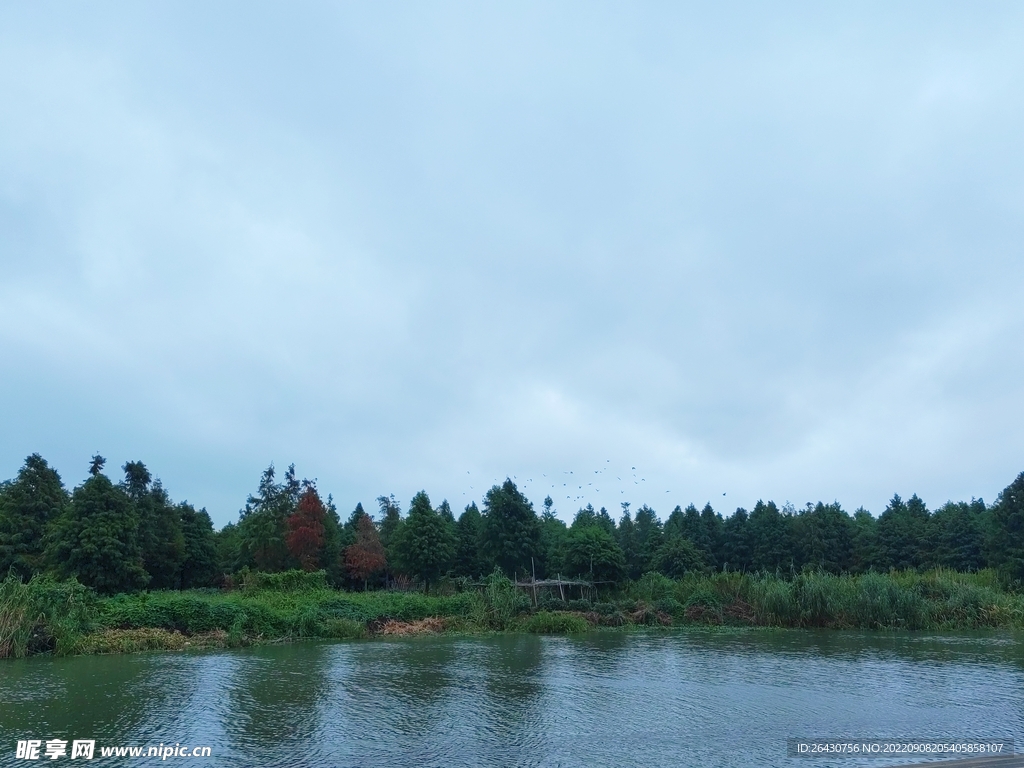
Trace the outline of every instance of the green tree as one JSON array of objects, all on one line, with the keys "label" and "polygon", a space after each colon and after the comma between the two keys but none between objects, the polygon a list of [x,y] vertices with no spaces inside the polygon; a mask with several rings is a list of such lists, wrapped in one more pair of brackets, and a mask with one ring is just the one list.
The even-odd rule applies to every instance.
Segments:
[{"label": "green tree", "polygon": [[138,518],[133,504],[124,491],[100,472],[101,464],[96,472],[74,491],[70,504],[55,525],[49,556],[59,574],[64,577],[72,577],[104,594],[133,591],[142,588],[149,579],[142,562],[142,552],[137,538]]},{"label": "green tree", "polygon": [[654,556],[654,564],[658,571],[672,578],[679,578],[690,572],[701,572],[705,570],[706,564],[703,555],[689,539],[679,535],[675,535],[666,539]]},{"label": "green tree", "polygon": [[413,497],[406,520],[398,530],[394,547],[398,569],[424,582],[425,591],[429,592],[430,584],[448,571],[455,557],[456,543],[454,532],[445,519],[432,508],[427,494],[423,490]]},{"label": "green tree", "polygon": [[438,514],[449,523],[454,526],[456,522],[454,515],[449,503],[444,499],[437,509]]},{"label": "green tree", "polygon": [[233,574],[245,565],[242,544],[238,525],[234,523],[229,523],[220,530],[214,532],[214,544],[218,571],[225,574]]},{"label": "green tree", "polygon": [[1021,473],[1010,485],[1001,492],[991,511],[991,525],[988,543],[992,563],[1009,581],[1024,582],[1024,473]]},{"label": "green tree", "polygon": [[740,507],[729,517],[723,521],[721,558],[723,568],[733,571],[745,572],[750,570],[752,562],[752,544],[749,527],[749,516],[746,510]]},{"label": "green tree", "polygon": [[26,580],[45,568],[45,551],[44,538],[53,522],[57,520],[67,507],[68,495],[58,474],[37,452],[27,457],[16,478],[0,486],[0,580],[11,570]]},{"label": "green tree", "polygon": [[690,503],[684,511],[681,527],[682,535],[691,541],[701,553],[707,564],[710,559],[711,544],[699,512],[694,505]]},{"label": "green tree", "polygon": [[654,555],[663,543],[663,537],[662,524],[655,511],[647,505],[643,505],[637,510],[634,520],[634,534],[636,553],[636,561],[631,567],[632,572],[642,574],[654,569]]},{"label": "green tree", "polygon": [[681,507],[677,505],[668,516],[663,527],[663,536],[665,540],[675,537],[686,537],[685,513]]},{"label": "green tree", "polygon": [[122,466],[125,476],[121,486],[133,505],[139,524],[138,536],[143,558],[143,565],[150,578],[148,585],[154,589],[171,589],[177,586],[182,565],[186,556],[186,545],[181,526],[180,511],[172,503],[159,481],[154,481],[149,471],[141,461],[129,461]]},{"label": "green tree", "polygon": [[935,511],[931,518],[935,547],[930,558],[930,564],[963,572],[971,572],[979,570],[985,566],[983,521],[986,511],[984,500],[972,499],[971,503],[961,502],[948,502]]},{"label": "green tree", "polygon": [[326,572],[327,581],[333,587],[338,588],[344,585],[346,573],[344,565],[344,549],[354,541],[354,536],[350,539],[342,525],[333,496],[329,493],[325,506],[323,545],[321,549],[319,567]]},{"label": "green tree", "polygon": [[593,526],[597,524],[597,514],[592,505],[588,503],[585,507],[580,508],[575,515],[571,527],[576,529]]},{"label": "green tree", "polygon": [[566,524],[555,513],[551,497],[547,496],[544,501],[544,508],[541,514],[539,525],[539,556],[537,566],[537,576],[541,578],[550,578],[564,570],[563,556],[564,552],[564,544],[568,531]]},{"label": "green tree", "polygon": [[181,564],[179,582],[180,589],[189,589],[216,586],[220,575],[213,524],[205,508],[197,511],[186,501],[177,506],[184,543],[184,558]]},{"label": "green tree", "polygon": [[774,502],[763,503],[760,499],[750,514],[749,523],[750,538],[753,543],[752,562],[752,570],[767,572],[788,571],[795,566],[795,557],[793,551],[791,534],[787,517],[782,514]]},{"label": "green tree", "polygon": [[495,485],[487,493],[484,500],[483,553],[490,564],[496,565],[513,578],[518,571],[530,572],[531,559],[540,554],[540,526],[532,505],[509,478],[500,487]]},{"label": "green tree", "polygon": [[398,533],[404,523],[401,516],[400,506],[393,495],[387,496],[381,495],[377,500],[380,511],[380,520],[378,526],[378,530],[388,564],[385,569],[385,582],[389,583],[392,573],[391,564],[396,561],[395,543],[398,538]]},{"label": "green tree", "polygon": [[600,523],[570,528],[565,538],[563,561],[564,567],[570,575],[584,575],[598,581],[619,581],[625,573],[625,563],[622,551],[612,535]]},{"label": "green tree", "polygon": [[916,494],[904,503],[897,493],[889,503],[886,509],[879,518],[877,526],[878,549],[883,568],[910,569],[918,569],[926,565],[926,558],[930,549],[928,535],[930,527],[929,514],[923,502]]},{"label": "green tree", "polygon": [[297,565],[286,545],[288,517],[295,511],[293,477],[288,477],[286,485],[275,483],[275,470],[272,463],[261,477],[257,494],[249,496],[240,516],[238,533],[240,544],[240,565],[248,565],[262,571],[271,572],[286,570]]},{"label": "green tree", "polygon": [[629,508],[629,502],[622,502],[621,507],[623,512],[616,529],[615,538],[622,552],[625,565],[625,574],[628,578],[635,579],[643,574],[638,569],[635,535],[635,528]]},{"label": "green tree", "polygon": [[793,520],[794,532],[797,545],[799,566],[807,566],[837,574],[850,570],[852,564],[853,542],[853,521],[837,502],[827,505],[819,502],[815,505],[808,504],[804,510]]},{"label": "green tree", "polygon": [[854,512],[852,524],[851,557],[851,567],[853,571],[861,573],[881,569],[882,558],[878,549],[877,520],[870,512],[861,507]]},{"label": "green tree", "polygon": [[709,566],[717,568],[721,561],[723,519],[714,511],[710,503],[706,503],[700,514],[701,527],[702,531],[701,538],[701,547]]},{"label": "green tree", "polygon": [[457,548],[454,567],[455,575],[473,578],[479,578],[483,576],[485,568],[480,555],[480,544],[482,529],[482,517],[476,503],[471,503],[465,507],[456,524]]}]

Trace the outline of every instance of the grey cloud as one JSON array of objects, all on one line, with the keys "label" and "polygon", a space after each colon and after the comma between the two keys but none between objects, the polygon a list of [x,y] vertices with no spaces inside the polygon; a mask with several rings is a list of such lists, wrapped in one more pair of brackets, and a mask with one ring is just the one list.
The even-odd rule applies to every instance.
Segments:
[{"label": "grey cloud", "polygon": [[0,22],[0,354],[6,362],[0,463],[10,477],[28,452],[40,450],[74,483],[96,448],[115,461],[143,458],[176,497],[207,505],[219,524],[231,520],[268,461],[295,464],[347,507],[391,491],[406,501],[419,488],[457,504],[477,498],[486,482],[515,474],[538,503],[546,492],[537,476],[639,466],[646,486],[602,486],[585,499],[615,509],[621,499],[667,508],[710,499],[726,512],[762,497],[798,502],[821,498],[879,511],[894,490],[933,502],[997,493],[1022,467],[1021,258],[1020,11],[932,6],[838,10],[795,6],[785,13],[752,7],[526,5],[500,10],[458,5],[400,9],[318,6],[282,10],[172,5],[63,11],[42,5],[4,10]]}]

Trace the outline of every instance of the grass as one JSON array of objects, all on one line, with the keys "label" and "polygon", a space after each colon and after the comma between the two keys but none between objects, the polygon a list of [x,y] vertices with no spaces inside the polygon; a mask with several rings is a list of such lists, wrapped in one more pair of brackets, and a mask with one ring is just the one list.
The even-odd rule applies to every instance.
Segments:
[{"label": "grass", "polygon": [[676,581],[652,572],[595,602],[561,600],[542,594],[535,608],[529,597],[498,572],[486,578],[482,587],[446,595],[391,591],[349,593],[329,589],[320,574],[242,574],[234,590],[161,591],[100,598],[76,582],[58,582],[40,576],[25,584],[12,575],[0,583],[0,658],[47,653],[58,655],[229,647],[309,638],[356,639],[387,633],[516,631],[546,634],[574,634],[598,627],[679,626],[691,625],[934,630],[993,628],[1024,628],[1024,595],[1003,590],[992,572],[968,574],[940,570],[926,573],[906,572],[838,576],[826,573],[806,573],[787,579],[771,575],[727,573],[688,576]]}]

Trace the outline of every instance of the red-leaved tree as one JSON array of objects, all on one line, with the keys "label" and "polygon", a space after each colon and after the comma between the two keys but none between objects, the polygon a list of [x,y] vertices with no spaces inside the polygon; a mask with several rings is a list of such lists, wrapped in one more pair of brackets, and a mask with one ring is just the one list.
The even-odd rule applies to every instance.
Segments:
[{"label": "red-leaved tree", "polygon": [[289,551],[298,561],[304,571],[315,571],[319,563],[319,555],[324,543],[324,522],[326,514],[325,508],[315,488],[310,484],[301,495],[295,512],[287,518],[288,529],[287,544]]},{"label": "red-leaved tree", "polygon": [[358,580],[363,580],[365,590],[369,578],[382,571],[386,565],[386,559],[383,546],[373,523],[369,516],[365,514],[359,517],[357,524],[355,542],[345,549],[345,559],[346,567],[352,578]]}]

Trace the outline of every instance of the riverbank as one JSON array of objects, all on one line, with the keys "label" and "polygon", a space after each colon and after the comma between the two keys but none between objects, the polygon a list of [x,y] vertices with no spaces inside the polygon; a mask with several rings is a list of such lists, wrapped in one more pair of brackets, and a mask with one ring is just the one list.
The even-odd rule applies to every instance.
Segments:
[{"label": "riverbank", "polygon": [[1003,589],[994,574],[935,571],[841,576],[813,572],[789,578],[731,573],[691,575],[676,582],[654,573],[598,596],[597,600],[562,600],[551,594],[530,595],[496,573],[480,584],[446,594],[391,591],[346,592],[329,589],[318,574],[284,574],[250,579],[234,590],[164,591],[101,597],[77,583],[38,578],[26,584],[10,578],[0,584],[0,658],[49,653],[60,655],[133,652],[143,650],[236,647],[309,638],[348,639],[404,634],[511,632],[574,634],[597,628],[664,627],[696,625],[799,628],[949,630],[988,628],[1024,628],[1024,595]]}]

